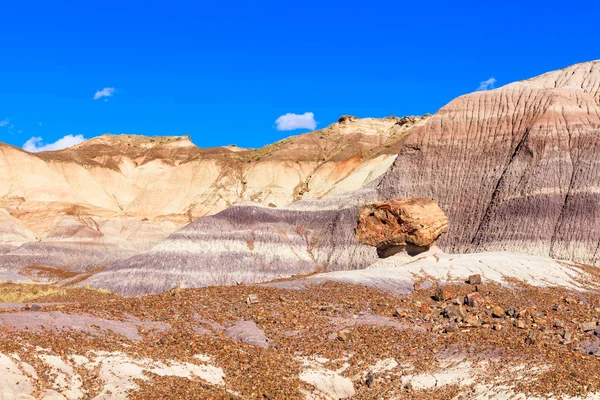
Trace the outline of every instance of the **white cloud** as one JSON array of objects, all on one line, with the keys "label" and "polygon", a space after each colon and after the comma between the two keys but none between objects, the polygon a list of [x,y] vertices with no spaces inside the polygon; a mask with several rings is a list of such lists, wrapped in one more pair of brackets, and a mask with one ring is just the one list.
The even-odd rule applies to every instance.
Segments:
[{"label": "white cloud", "polygon": [[[93,98],[95,100],[97,100],[103,97],[111,97],[114,93],[116,88],[108,87],[96,92]],[[105,101],[107,100],[106,98]]]},{"label": "white cloud", "polygon": [[39,126],[42,127],[43,126],[42,122],[38,122]]},{"label": "white cloud", "polygon": [[483,91],[493,89],[496,82],[496,79],[493,77],[490,78],[484,81],[480,82],[480,85],[477,90],[479,91]]},{"label": "white cloud", "polygon": [[23,149],[29,152],[54,151],[57,150],[61,150],[70,147],[74,146],[81,143],[86,140],[82,135],[67,135],[53,143],[49,144],[44,144],[42,137],[32,137],[23,145]]},{"label": "white cloud", "polygon": [[311,112],[307,112],[303,114],[288,113],[279,117],[275,122],[277,127],[277,130],[282,131],[287,131],[299,129],[308,129],[313,130],[317,127],[317,123],[314,118],[314,114]]},{"label": "white cloud", "polygon": [[4,118],[6,119],[0,121],[0,127],[4,127],[8,125],[10,121],[8,118]]}]

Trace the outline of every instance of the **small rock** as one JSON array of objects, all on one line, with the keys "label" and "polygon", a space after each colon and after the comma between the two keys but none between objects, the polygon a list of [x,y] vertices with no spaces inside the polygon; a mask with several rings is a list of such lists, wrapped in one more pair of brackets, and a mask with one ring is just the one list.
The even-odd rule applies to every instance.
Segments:
[{"label": "small rock", "polygon": [[563,321],[557,320],[554,323],[554,327],[557,328],[564,328],[565,325]]},{"label": "small rock", "polygon": [[371,387],[374,381],[374,378],[372,374],[370,373],[369,373],[366,379],[365,383],[368,388],[372,388]]},{"label": "small rock", "polygon": [[580,327],[582,331],[586,332],[590,332],[595,330],[597,325],[596,321],[587,321],[589,322],[584,322],[580,324]]},{"label": "small rock", "polygon": [[181,290],[182,289],[178,286],[174,288],[173,287],[170,291],[170,294],[173,296],[175,296],[179,294],[180,294]]},{"label": "small rock", "polygon": [[337,339],[341,341],[348,341],[351,339],[352,335],[351,331],[346,329],[345,329],[338,332]]},{"label": "small rock", "polygon": [[513,318],[517,318],[519,315],[520,314],[520,310],[517,308],[513,306],[511,306],[507,309],[506,313],[509,317]]},{"label": "small rock", "polygon": [[422,282],[416,283],[414,285],[414,290],[416,291],[425,290],[430,288],[434,285],[429,281],[427,280]]},{"label": "small rock", "polygon": [[494,324],[492,327],[493,330],[498,331],[502,330],[502,325],[500,324]]},{"label": "small rock", "polygon": [[459,331],[458,326],[454,325],[450,325],[446,327],[444,331],[447,333],[454,333]]},{"label": "small rock", "polygon": [[413,386],[411,382],[409,382],[405,384],[404,387],[407,391],[411,391],[413,390]]},{"label": "small rock", "polygon": [[578,301],[574,298],[570,296],[568,296],[564,298],[564,301],[568,304],[576,304],[577,302]]},{"label": "small rock", "polygon": [[448,288],[444,287],[439,287],[436,291],[434,297],[435,301],[447,301],[453,298],[454,295]]},{"label": "small rock", "polygon": [[496,318],[503,318],[505,314],[505,312],[501,307],[497,306],[496,306],[492,308],[492,316]]},{"label": "small rock", "polygon": [[246,301],[248,305],[255,304],[259,302],[258,296],[254,294],[252,294],[247,297]]},{"label": "small rock", "polygon": [[33,311],[37,311],[41,310],[41,306],[36,304],[32,304],[34,305],[31,305],[30,310]]},{"label": "small rock", "polygon": [[526,327],[525,321],[521,320],[517,320],[519,321],[516,321],[515,326],[520,329],[525,329]]},{"label": "small rock", "polygon": [[476,315],[470,315],[464,320],[465,324],[466,324],[471,327],[476,327],[480,326],[480,322]]},{"label": "small rock", "polygon": [[566,342],[570,342],[572,338],[572,333],[568,330],[564,330],[561,335]]},{"label": "small rock", "polygon": [[396,308],[394,312],[393,316],[397,318],[408,318],[409,316],[408,312],[404,309],[398,308]]},{"label": "small rock", "polygon": [[482,280],[480,275],[478,274],[472,274],[474,275],[470,275],[468,279],[468,283],[472,285],[478,285],[482,283]]},{"label": "small rock", "polygon": [[539,331],[530,331],[526,339],[526,343],[532,345],[533,345],[541,341],[542,335],[543,334]]},{"label": "small rock", "polygon": [[537,316],[534,316],[533,321],[537,324],[543,324],[547,323],[547,320],[545,318]]},{"label": "small rock", "polygon": [[474,292],[469,294],[465,297],[465,304],[466,304],[471,307],[478,307],[484,304],[485,300],[483,296],[479,293],[478,292]]},{"label": "small rock", "polygon": [[268,400],[273,400],[273,396],[271,394],[267,393],[263,393],[263,398],[267,399]]},{"label": "small rock", "polygon": [[553,311],[558,311],[560,310],[560,306],[558,305],[553,305],[552,308]]},{"label": "small rock", "polygon": [[443,313],[445,317],[452,319],[458,322],[462,321],[466,316],[467,315],[466,311],[462,305],[449,305],[444,308]]}]

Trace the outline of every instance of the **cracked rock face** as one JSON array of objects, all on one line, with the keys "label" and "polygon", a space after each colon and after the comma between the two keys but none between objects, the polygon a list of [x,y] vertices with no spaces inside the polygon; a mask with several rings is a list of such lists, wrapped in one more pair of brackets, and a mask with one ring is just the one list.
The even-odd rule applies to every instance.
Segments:
[{"label": "cracked rock face", "polygon": [[409,197],[426,197],[435,200],[446,213],[451,223],[449,232],[440,239],[440,244],[446,251],[465,252],[500,250],[515,251],[599,265],[600,261],[600,88],[600,61],[594,61],[551,72],[529,80],[513,83],[492,91],[478,92],[459,97],[438,111],[427,123],[408,138],[393,165],[378,188],[382,198]]},{"label": "cracked rock face", "polygon": [[365,205],[360,210],[358,214],[358,225],[356,229],[357,240],[361,243],[376,247],[399,246],[405,246],[410,244],[415,246],[429,248],[440,235],[448,230],[448,220],[444,213],[433,200],[422,198],[414,199],[397,199]]}]

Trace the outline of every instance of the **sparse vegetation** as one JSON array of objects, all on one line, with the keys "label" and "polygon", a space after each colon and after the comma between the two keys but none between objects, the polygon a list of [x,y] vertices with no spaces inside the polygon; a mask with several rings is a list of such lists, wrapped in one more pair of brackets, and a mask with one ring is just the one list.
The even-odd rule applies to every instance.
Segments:
[{"label": "sparse vegetation", "polygon": [[54,295],[65,295],[66,290],[48,285],[28,284],[5,283],[0,285],[0,303],[23,303],[30,302],[43,297]]},{"label": "sparse vegetation", "polygon": [[88,284],[87,284],[83,286],[86,290],[92,290],[98,293],[103,294],[112,294],[114,293],[110,290],[103,288],[96,288],[92,287]]},{"label": "sparse vegetation", "polygon": [[0,303],[42,303],[49,302],[78,301],[82,302],[107,300],[118,296],[109,290],[100,288],[94,288],[87,285],[83,287],[64,287],[48,284],[24,283],[0,283]]}]

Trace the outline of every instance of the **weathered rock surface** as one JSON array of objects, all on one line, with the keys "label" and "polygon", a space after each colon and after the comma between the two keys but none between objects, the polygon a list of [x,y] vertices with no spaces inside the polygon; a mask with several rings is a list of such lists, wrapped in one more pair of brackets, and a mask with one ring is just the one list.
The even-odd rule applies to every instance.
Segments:
[{"label": "weathered rock surface", "polygon": [[459,97],[438,111],[422,128],[418,128],[404,143],[398,157],[384,179],[379,189],[382,198],[410,197],[426,197],[435,200],[446,213],[451,223],[448,234],[441,237],[440,244],[446,251],[465,252],[500,250],[522,252],[599,265],[600,261],[600,108],[600,60],[576,65],[490,91],[478,92]]},{"label": "weathered rock surface", "polygon": [[435,202],[429,199],[419,198],[415,199],[395,199],[363,206],[359,212],[356,233],[357,240],[361,243],[377,247],[402,246],[411,245],[429,248],[442,233],[447,232],[448,226],[448,220],[444,213]]}]

